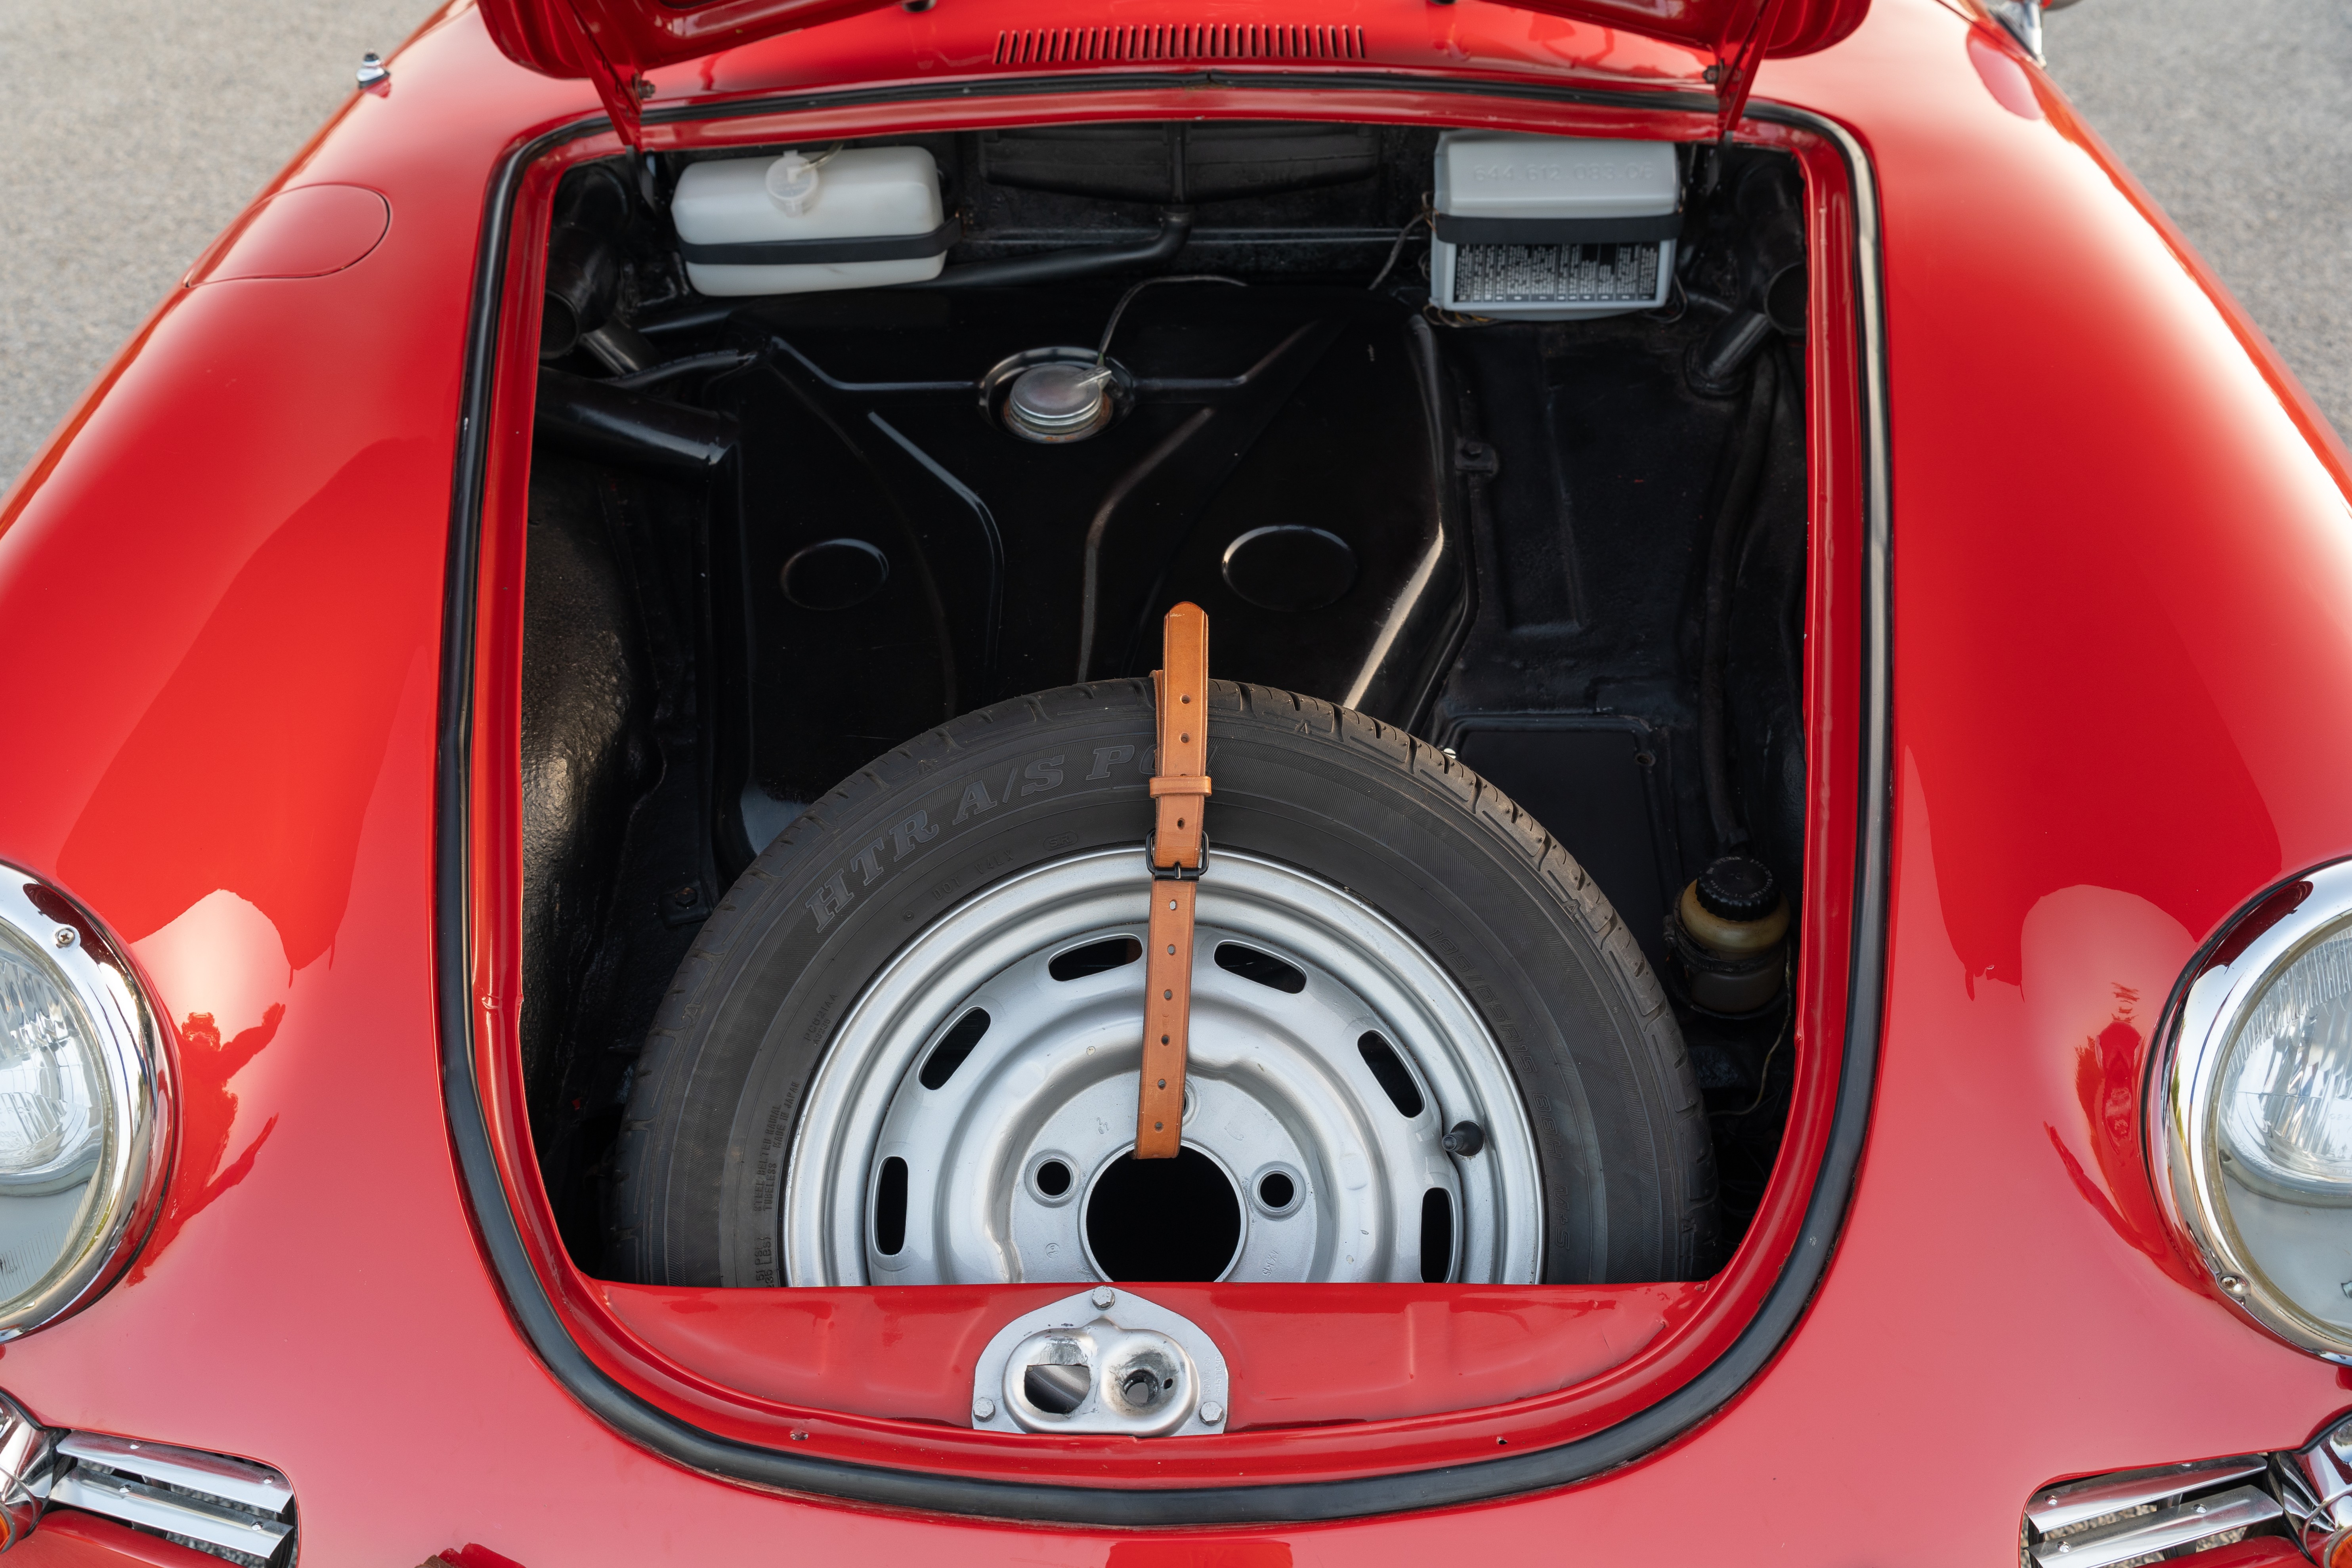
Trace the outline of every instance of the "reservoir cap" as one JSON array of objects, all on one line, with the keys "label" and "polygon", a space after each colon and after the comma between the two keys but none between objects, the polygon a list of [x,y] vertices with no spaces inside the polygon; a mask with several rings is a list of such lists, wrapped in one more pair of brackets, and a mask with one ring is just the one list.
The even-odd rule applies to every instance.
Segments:
[{"label": "reservoir cap", "polygon": [[1751,921],[1766,918],[1780,904],[1780,894],[1770,871],[1761,861],[1747,855],[1731,855],[1717,858],[1697,878],[1696,888],[1698,902],[1706,911],[1727,921]]}]

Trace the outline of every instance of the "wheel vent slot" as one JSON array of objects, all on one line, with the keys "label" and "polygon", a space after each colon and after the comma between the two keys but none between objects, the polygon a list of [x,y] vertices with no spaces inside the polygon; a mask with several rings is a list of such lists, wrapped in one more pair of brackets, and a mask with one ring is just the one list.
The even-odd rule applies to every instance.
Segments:
[{"label": "wheel vent slot", "polygon": [[932,1049],[919,1071],[919,1079],[925,1089],[937,1089],[946,1085],[990,1027],[991,1016],[982,1009],[975,1008],[965,1014]]},{"label": "wheel vent slot", "polygon": [[1424,1110],[1424,1100],[1412,1074],[1388,1040],[1377,1031],[1368,1031],[1359,1038],[1359,1051],[1381,1088],[1402,1115],[1409,1119],[1419,1118]]},{"label": "wheel vent slot", "polygon": [[1048,973],[1055,982],[1074,981],[1125,966],[1140,959],[1142,952],[1141,942],[1129,935],[1097,941],[1058,954],[1047,963]]},{"label": "wheel vent slot", "polygon": [[1451,1278],[1454,1248],[1454,1206],[1451,1194],[1444,1188],[1431,1188],[1425,1192],[1422,1206],[1421,1227],[1421,1272],[1423,1282],[1441,1283]]},{"label": "wheel vent slot", "polygon": [[1198,59],[1270,59],[1360,60],[1368,58],[1363,27],[1357,26],[1222,23],[1001,30],[994,57],[996,65],[1069,65],[1092,63]]},{"label": "wheel vent slot", "polygon": [[883,1162],[876,1184],[873,1229],[876,1250],[884,1257],[895,1257],[904,1248],[908,1190],[908,1173],[906,1160],[893,1155]]},{"label": "wheel vent slot", "polygon": [[1306,987],[1306,975],[1297,967],[1271,954],[1238,943],[1225,942],[1215,948],[1214,960],[1219,967],[1247,980],[1292,994],[1300,994]]}]

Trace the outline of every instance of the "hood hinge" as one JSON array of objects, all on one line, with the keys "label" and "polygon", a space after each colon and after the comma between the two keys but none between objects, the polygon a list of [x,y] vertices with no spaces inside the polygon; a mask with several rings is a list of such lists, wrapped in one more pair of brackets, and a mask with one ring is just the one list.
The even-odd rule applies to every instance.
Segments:
[{"label": "hood hinge", "polygon": [[1719,142],[1728,146],[1734,129],[1740,119],[1783,0],[1757,0],[1745,29],[1727,29],[1712,76],[1717,100],[1717,119]]},{"label": "hood hinge", "polygon": [[618,68],[599,46],[593,25],[576,0],[568,0],[576,26],[574,39],[580,59],[620,138],[634,153],[642,153],[639,109],[642,91],[648,87],[640,74]]}]

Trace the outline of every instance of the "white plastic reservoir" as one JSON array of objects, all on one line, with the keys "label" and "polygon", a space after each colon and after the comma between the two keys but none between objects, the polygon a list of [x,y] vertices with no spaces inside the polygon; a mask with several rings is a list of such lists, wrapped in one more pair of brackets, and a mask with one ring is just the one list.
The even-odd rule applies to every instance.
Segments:
[{"label": "white plastic reservoir", "polygon": [[1516,319],[1573,319],[1654,308],[1665,303],[1672,281],[1680,203],[1680,164],[1672,143],[1451,131],[1439,138],[1434,177],[1435,233],[1432,258],[1432,300],[1444,309],[1472,315]]},{"label": "white plastic reservoir", "polygon": [[943,216],[939,174],[929,151],[910,146],[845,149],[833,153],[693,163],[683,172],[673,197],[672,215],[691,286],[705,296],[749,296],[844,289],[929,279],[940,274],[957,226]]}]

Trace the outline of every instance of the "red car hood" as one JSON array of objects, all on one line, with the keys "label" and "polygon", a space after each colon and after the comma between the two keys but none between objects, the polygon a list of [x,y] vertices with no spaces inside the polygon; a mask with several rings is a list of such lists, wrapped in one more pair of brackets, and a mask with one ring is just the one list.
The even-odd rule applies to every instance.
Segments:
[{"label": "red car hood", "polygon": [[[698,58],[768,37],[883,8],[896,0],[480,0],[480,11],[499,47],[515,61],[549,76],[592,78],[623,135],[635,142],[640,79],[646,70]],[[1871,0],[1507,0],[1517,7],[1646,36],[1714,53],[1719,121],[1727,132],[1738,117],[1761,58],[1817,51],[1847,36],[1865,16]]]}]

